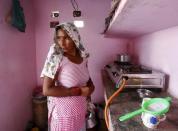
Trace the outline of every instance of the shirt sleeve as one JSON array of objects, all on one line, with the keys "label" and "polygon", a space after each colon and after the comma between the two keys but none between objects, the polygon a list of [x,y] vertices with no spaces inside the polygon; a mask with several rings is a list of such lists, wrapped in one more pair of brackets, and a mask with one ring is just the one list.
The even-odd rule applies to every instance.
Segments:
[{"label": "shirt sleeve", "polygon": [[51,46],[48,53],[47,57],[45,61],[45,63],[40,76],[41,77],[43,78],[45,76],[49,77],[53,79],[54,79],[56,71],[55,73],[55,70],[56,66],[57,66],[55,62],[57,61],[55,61],[54,50],[55,52],[54,48],[54,44],[52,45]]}]

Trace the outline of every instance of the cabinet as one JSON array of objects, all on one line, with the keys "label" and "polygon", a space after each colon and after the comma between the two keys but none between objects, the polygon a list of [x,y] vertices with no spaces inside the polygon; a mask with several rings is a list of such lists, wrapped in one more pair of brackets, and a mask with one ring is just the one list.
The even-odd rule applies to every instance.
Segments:
[{"label": "cabinet", "polygon": [[106,19],[107,21],[105,27],[106,27],[104,32],[106,37],[128,37],[126,38],[133,37],[137,37],[146,34],[150,33],[164,29],[176,26],[178,25],[178,19],[177,15],[178,9],[178,0],[120,0],[119,4],[117,6],[110,16]]}]

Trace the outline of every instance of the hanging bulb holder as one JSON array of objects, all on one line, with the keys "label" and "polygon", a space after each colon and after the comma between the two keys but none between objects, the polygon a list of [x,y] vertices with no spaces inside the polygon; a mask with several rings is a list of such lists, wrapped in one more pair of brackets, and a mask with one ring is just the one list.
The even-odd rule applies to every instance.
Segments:
[{"label": "hanging bulb holder", "polygon": [[80,17],[81,15],[81,10],[80,12],[78,4],[76,0],[70,0],[73,8],[74,9],[73,12],[73,17]]},{"label": "hanging bulb holder", "polygon": [[81,15],[81,11],[78,11],[74,10],[73,12],[73,16],[76,17],[80,17]]}]

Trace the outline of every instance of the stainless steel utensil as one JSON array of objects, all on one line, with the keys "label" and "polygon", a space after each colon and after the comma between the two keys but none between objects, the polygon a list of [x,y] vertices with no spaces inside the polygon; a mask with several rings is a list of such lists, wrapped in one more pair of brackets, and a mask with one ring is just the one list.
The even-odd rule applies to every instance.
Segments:
[{"label": "stainless steel utensil", "polygon": [[151,97],[155,96],[153,95],[155,94],[151,91],[147,89],[137,89],[137,92],[140,98]]},{"label": "stainless steel utensil", "polygon": [[126,54],[118,54],[117,57],[118,62],[124,62],[122,63],[128,62],[126,63],[130,62],[130,55]]},{"label": "stainless steel utensil", "polygon": [[91,112],[90,112],[89,116],[86,118],[86,128],[89,129],[94,127],[95,125],[96,127],[97,122],[95,116],[95,114]]}]

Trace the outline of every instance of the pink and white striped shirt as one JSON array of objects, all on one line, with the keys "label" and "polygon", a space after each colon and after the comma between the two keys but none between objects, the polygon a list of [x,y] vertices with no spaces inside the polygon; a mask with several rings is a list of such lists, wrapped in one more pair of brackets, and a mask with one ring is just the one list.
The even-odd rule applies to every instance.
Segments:
[{"label": "pink and white striped shirt", "polygon": [[84,59],[83,57],[83,62],[80,64],[76,64],[72,62],[66,57],[64,56],[62,61],[59,66],[58,71],[59,69],[59,75],[58,79],[60,84],[63,86],[68,88],[78,86],[85,86],[87,81],[89,80],[89,74],[87,66],[87,59]]}]

